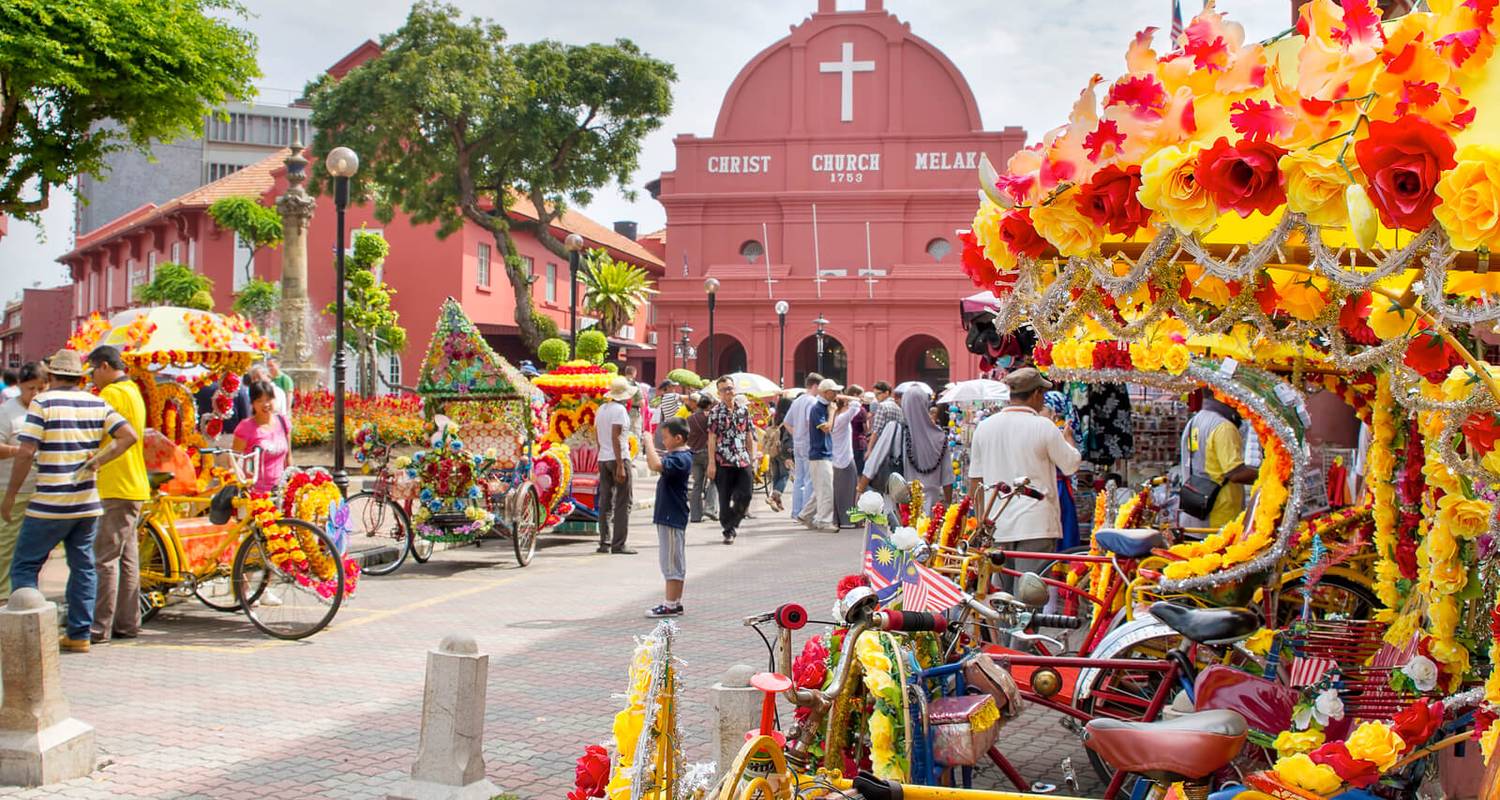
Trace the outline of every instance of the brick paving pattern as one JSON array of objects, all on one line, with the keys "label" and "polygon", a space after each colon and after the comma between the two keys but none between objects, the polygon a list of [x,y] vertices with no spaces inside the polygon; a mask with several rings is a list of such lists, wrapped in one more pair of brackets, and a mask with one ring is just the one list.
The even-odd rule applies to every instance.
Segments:
[{"label": "brick paving pattern", "polygon": [[[659,601],[660,581],[649,511],[637,511],[631,525],[636,556],[597,555],[589,537],[547,536],[531,566],[518,569],[505,540],[440,552],[425,566],[410,561],[392,576],[366,579],[329,628],[304,642],[279,642],[260,635],[242,615],[213,612],[191,601],[166,608],[136,641],[114,643],[62,659],[65,689],[75,716],[97,727],[101,767],[89,777],[39,789],[0,788],[0,798],[156,798],[160,800],[232,800],[256,798],[380,798],[408,773],[417,743],[426,653],[448,632],[469,632],[490,657],[485,753],[490,780],[521,798],[559,798],[572,788],[575,759],[587,744],[606,741],[623,692],[633,639],[655,626],[642,612]],[[806,605],[814,618],[827,618],[837,577],[855,569],[861,537],[854,532],[809,534],[758,502],[735,545],[725,548],[712,522],[689,529],[687,606],[676,648],[686,692],[680,711],[689,761],[710,759],[708,688],[732,663],[765,664],[765,646],[739,620],[791,600]],[[1083,786],[1079,794],[1099,793],[1082,747],[1054,714],[1033,708],[1001,732],[1001,747],[1029,779],[1060,783],[1060,759],[1070,756]],[[997,786],[998,770],[981,769],[979,785]]]}]

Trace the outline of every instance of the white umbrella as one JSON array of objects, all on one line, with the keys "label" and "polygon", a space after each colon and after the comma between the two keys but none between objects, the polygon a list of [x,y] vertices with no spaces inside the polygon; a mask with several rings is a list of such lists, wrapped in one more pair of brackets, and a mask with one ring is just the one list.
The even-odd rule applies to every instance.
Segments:
[{"label": "white umbrella", "polygon": [[944,403],[1002,403],[1009,401],[1009,389],[1003,382],[985,379],[975,379],[955,383],[945,390],[937,401]]},{"label": "white umbrella", "polygon": [[780,394],[782,390],[778,384],[761,375],[747,372],[735,372],[727,376],[731,381],[736,393],[756,397],[765,397]]},{"label": "white umbrella", "polygon": [[903,394],[912,387],[920,386],[924,388],[928,394],[935,394],[930,386],[924,382],[912,380],[900,383],[894,388],[894,393],[899,394]]}]

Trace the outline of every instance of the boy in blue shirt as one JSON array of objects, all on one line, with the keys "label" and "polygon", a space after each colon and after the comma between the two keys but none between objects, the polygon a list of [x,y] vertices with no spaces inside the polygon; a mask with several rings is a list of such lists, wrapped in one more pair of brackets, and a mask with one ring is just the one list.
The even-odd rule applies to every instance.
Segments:
[{"label": "boy in blue shirt", "polygon": [[685,575],[685,530],[689,520],[688,483],[692,468],[692,452],[687,446],[689,428],[686,420],[674,417],[661,424],[663,443],[667,450],[664,456],[657,453],[652,437],[643,437],[649,468],[659,473],[653,517],[659,536],[659,563],[665,582],[665,602],[649,610],[646,615],[651,618],[675,617],[683,614],[682,597]]}]

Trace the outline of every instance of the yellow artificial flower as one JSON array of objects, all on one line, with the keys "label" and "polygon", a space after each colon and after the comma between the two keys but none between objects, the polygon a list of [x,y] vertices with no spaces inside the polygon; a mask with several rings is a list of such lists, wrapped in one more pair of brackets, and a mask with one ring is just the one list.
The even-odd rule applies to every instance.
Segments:
[{"label": "yellow artificial flower", "polygon": [[1148,343],[1139,341],[1130,343],[1129,347],[1132,363],[1135,369],[1143,371],[1153,371],[1158,369],[1162,366],[1157,357],[1161,354]]},{"label": "yellow artificial flower", "polygon": [[1036,232],[1057,248],[1060,255],[1067,257],[1088,255],[1097,251],[1104,231],[1079,212],[1077,201],[1078,192],[1068,192],[1056,198],[1049,205],[1038,205],[1032,209],[1032,219]]},{"label": "yellow artificial flower", "polygon": [[1496,448],[1492,450],[1481,459],[1481,466],[1493,476],[1500,477],[1500,448]]},{"label": "yellow artificial flower", "polygon": [[1257,655],[1265,655],[1269,652],[1275,638],[1276,632],[1273,628],[1262,628],[1244,641],[1244,646],[1251,652]]},{"label": "yellow artificial flower", "polygon": [[1434,190],[1443,201],[1434,208],[1434,216],[1447,232],[1455,247],[1466,250],[1500,247],[1500,147],[1471,145],[1460,150],[1456,167],[1444,173]]},{"label": "yellow artificial flower", "polygon": [[1378,218],[1375,209],[1364,188],[1357,183],[1349,185],[1345,190],[1344,196],[1349,226],[1357,245],[1362,249],[1368,249],[1374,245],[1378,231]]},{"label": "yellow artificial flower", "polygon": [[1491,724],[1482,735],[1480,740],[1481,750],[1487,764],[1495,750],[1497,742],[1500,738],[1500,725]]},{"label": "yellow artificial flower", "polygon": [[998,270],[1009,270],[1015,267],[1016,259],[1004,242],[1000,234],[1000,226],[1006,210],[987,198],[983,198],[972,222],[972,231],[986,258],[990,260]]},{"label": "yellow artificial flower", "polygon": [[1351,181],[1345,168],[1332,159],[1309,150],[1299,150],[1283,156],[1278,163],[1285,183],[1288,209],[1304,214],[1310,223],[1320,226],[1345,226],[1348,222],[1349,216],[1344,194]]},{"label": "yellow artificial flower", "polygon": [[1444,596],[1435,599],[1428,607],[1428,615],[1431,625],[1431,629],[1435,636],[1447,637],[1456,629],[1459,615],[1457,601],[1449,595],[1457,591],[1460,586],[1451,590],[1438,587]]},{"label": "yellow artificial flower", "polygon": [[1440,525],[1432,528],[1423,542],[1429,557],[1434,562],[1445,562],[1455,558],[1457,554],[1457,543],[1453,532]]},{"label": "yellow artificial flower", "polygon": [[1219,215],[1217,206],[1193,176],[1199,153],[1205,147],[1197,142],[1183,146],[1164,147],[1145,160],[1142,166],[1142,184],[1136,195],[1144,206],[1159,213],[1173,227],[1184,232],[1202,232],[1212,227]]},{"label": "yellow artificial flower", "polygon": [[1164,370],[1173,375],[1180,375],[1187,369],[1191,362],[1191,354],[1186,346],[1175,343],[1167,348],[1161,359],[1161,365]]},{"label": "yellow artificial flower", "polygon": [[1282,274],[1273,280],[1278,297],[1278,307],[1296,319],[1310,321],[1317,318],[1327,306],[1327,300],[1317,282],[1309,276],[1293,274]]},{"label": "yellow artificial flower", "polygon": [[1206,273],[1203,267],[1190,260],[1185,266],[1185,276],[1192,286],[1190,298],[1203,300],[1217,307],[1222,307],[1228,304],[1231,298],[1231,293],[1227,284],[1221,279],[1216,276]]},{"label": "yellow artificial flower", "polygon": [[1403,740],[1385,723],[1369,721],[1359,725],[1346,741],[1346,747],[1352,757],[1376,764],[1382,772],[1391,768],[1399,759],[1405,748]]},{"label": "yellow artificial flower", "polygon": [[1297,754],[1310,752],[1323,744],[1325,740],[1325,734],[1320,730],[1313,729],[1299,732],[1283,731],[1276,736],[1274,746],[1280,756],[1284,758]]},{"label": "yellow artificial flower", "polygon": [[888,693],[896,689],[896,685],[890,673],[867,667],[864,677],[865,685],[872,695],[883,697],[888,695]]},{"label": "yellow artificial flower", "polygon": [[891,718],[887,714],[877,713],[871,717],[869,726],[872,742],[872,748],[875,753],[888,754],[892,752],[894,747],[894,730]]},{"label": "yellow artificial flower", "polygon": [[[1433,589],[1444,594],[1455,593],[1461,590],[1467,582],[1467,571],[1465,565],[1457,558],[1451,560],[1439,562],[1435,561],[1431,566],[1430,578]],[[1430,616],[1436,606],[1429,609]]]},{"label": "yellow artificial flower", "polygon": [[1323,796],[1330,796],[1343,786],[1343,782],[1331,767],[1313,762],[1306,754],[1300,753],[1287,757],[1278,759],[1274,766],[1274,770],[1281,779],[1309,792]]},{"label": "yellow artificial flower", "polygon": [[1416,312],[1402,306],[1396,301],[1376,294],[1372,299],[1369,320],[1369,324],[1373,332],[1382,340],[1387,340],[1405,337],[1412,332],[1418,319]]},{"label": "yellow artificial flower", "polygon": [[1452,536],[1464,539],[1472,539],[1487,531],[1491,510],[1489,503],[1469,499],[1458,493],[1451,493],[1443,496],[1439,501],[1440,522],[1433,532],[1445,527],[1449,528]]}]

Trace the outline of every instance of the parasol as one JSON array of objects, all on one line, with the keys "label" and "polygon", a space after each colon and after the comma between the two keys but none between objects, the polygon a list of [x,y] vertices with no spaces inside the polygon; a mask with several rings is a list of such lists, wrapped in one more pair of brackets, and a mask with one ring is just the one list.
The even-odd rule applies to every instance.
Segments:
[{"label": "parasol", "polygon": [[920,386],[924,388],[929,395],[935,394],[929,385],[924,382],[914,381],[906,381],[899,384],[894,388],[894,393],[899,394],[903,394],[913,387]]},{"label": "parasol", "polygon": [[985,379],[975,379],[958,382],[945,389],[937,401],[943,403],[1003,403],[1009,401],[1009,389],[1003,382]]},{"label": "parasol", "polygon": [[158,353],[260,353],[266,351],[268,343],[245,321],[220,314],[173,306],[159,306],[118,312],[109,319],[109,328],[98,341],[97,345],[110,345],[119,348],[124,354],[140,356]]},{"label": "parasol", "polygon": [[736,393],[756,397],[766,397],[780,394],[782,389],[778,384],[761,375],[747,372],[735,372],[726,376],[731,380]]}]

